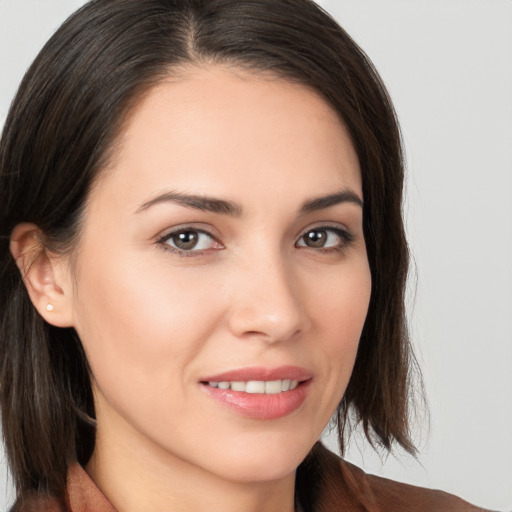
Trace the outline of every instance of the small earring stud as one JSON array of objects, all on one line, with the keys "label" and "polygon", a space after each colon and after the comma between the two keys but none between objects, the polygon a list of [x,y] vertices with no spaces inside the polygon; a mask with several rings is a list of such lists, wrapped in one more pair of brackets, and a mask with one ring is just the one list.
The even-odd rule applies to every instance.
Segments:
[{"label": "small earring stud", "polygon": [[52,312],[54,310],[54,306],[51,304],[47,304],[46,309],[48,312]]}]

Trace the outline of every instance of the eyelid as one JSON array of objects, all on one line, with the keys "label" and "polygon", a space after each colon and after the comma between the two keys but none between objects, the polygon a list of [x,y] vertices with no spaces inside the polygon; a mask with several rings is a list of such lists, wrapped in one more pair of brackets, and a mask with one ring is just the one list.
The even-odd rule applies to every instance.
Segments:
[{"label": "eyelid", "polygon": [[[209,230],[193,224],[182,224],[168,229],[156,237],[156,244],[160,246],[164,250],[166,250],[183,257],[199,256],[210,250],[222,250],[225,246],[219,241],[218,237]],[[183,232],[187,232],[188,231],[194,232],[205,235],[211,238],[212,242],[219,245],[219,247],[204,249],[193,249],[187,250],[177,248],[179,247],[174,247],[167,242],[173,236]]]},{"label": "eyelid", "polygon": [[338,251],[343,250],[355,241],[355,235],[345,226],[339,224],[323,223],[313,225],[309,226],[301,232],[295,243],[296,246],[304,237],[309,231],[321,230],[334,233],[342,239],[342,244],[339,246],[314,248],[303,244],[298,247],[309,249],[316,251],[322,251],[326,252],[331,251]]},{"label": "eyelid", "polygon": [[345,233],[353,237],[352,231],[348,227],[343,224],[332,222],[321,222],[315,223],[306,227],[306,228],[301,230],[297,238],[298,240],[310,231],[315,230],[330,230],[339,233]]},{"label": "eyelid", "polygon": [[160,231],[154,238],[155,242],[156,241],[164,240],[174,234],[185,231],[196,231],[207,235],[218,241],[220,236],[217,229],[216,229],[211,225],[206,223],[198,222],[190,222],[188,223],[182,223],[168,227]]}]

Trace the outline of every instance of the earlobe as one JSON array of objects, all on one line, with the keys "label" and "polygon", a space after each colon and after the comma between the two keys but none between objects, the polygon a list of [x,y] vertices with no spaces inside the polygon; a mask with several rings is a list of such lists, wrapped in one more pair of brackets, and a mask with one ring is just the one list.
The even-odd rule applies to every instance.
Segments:
[{"label": "earlobe", "polygon": [[10,250],[19,269],[31,300],[34,306],[45,320],[52,325],[59,327],[69,327],[73,326],[71,281],[68,274],[67,258],[53,253],[46,248],[43,242],[43,236],[41,231],[36,225],[28,223],[21,223],[16,226],[11,234],[10,243]]}]

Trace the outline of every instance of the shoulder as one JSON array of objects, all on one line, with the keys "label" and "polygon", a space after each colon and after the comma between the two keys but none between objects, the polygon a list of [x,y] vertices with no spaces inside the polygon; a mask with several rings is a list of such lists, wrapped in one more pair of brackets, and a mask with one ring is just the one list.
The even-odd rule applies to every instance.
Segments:
[{"label": "shoulder", "polygon": [[68,471],[66,494],[62,499],[34,494],[21,501],[18,501],[9,512],[116,512],[114,508],[90,478],[86,472],[78,463],[74,463],[70,467]]},{"label": "shoulder", "polygon": [[414,511],[433,511],[437,510],[449,512],[485,512],[482,508],[476,507],[453,495],[443,491],[423,488],[364,473],[361,469],[343,460],[340,464],[346,479],[352,479],[357,492],[368,495],[369,501],[373,501],[379,505],[379,511],[388,512],[401,510]]},{"label": "shoulder", "polygon": [[423,488],[398,482],[366,473],[356,466],[347,462],[317,443],[310,454],[308,463],[318,476],[316,484],[316,499],[320,506],[315,508],[320,512],[333,512],[339,509],[341,503],[348,510],[374,512],[432,512],[436,511],[451,512],[485,512],[484,509],[476,507],[457,497],[442,491]]}]

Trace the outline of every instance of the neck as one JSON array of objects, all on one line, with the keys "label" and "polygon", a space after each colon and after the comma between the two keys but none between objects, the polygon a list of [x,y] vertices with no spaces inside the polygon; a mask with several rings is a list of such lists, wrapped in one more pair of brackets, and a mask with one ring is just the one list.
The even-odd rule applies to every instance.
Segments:
[{"label": "neck", "polygon": [[171,510],[175,512],[275,512],[294,512],[294,496],[295,472],[277,480],[265,481],[238,481],[221,477],[171,454],[163,454],[148,441],[124,443],[119,436],[110,436],[98,428],[95,451],[86,469],[92,479],[118,512],[167,512]]}]

